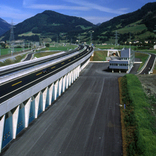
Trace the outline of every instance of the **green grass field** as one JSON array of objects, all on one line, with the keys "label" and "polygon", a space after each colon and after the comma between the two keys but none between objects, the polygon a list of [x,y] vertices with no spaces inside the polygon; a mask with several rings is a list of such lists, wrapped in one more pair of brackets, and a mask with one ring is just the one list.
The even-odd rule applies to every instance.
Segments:
[{"label": "green grass field", "polygon": [[102,49],[112,49],[110,48],[115,49],[117,49],[130,48],[131,46],[132,50],[136,48],[135,46],[125,45],[117,45],[119,46],[111,45],[95,45],[96,50],[97,48]]},{"label": "green grass field", "polygon": [[134,24],[134,26],[127,26],[121,29],[118,29],[118,32],[122,34],[130,32],[136,34],[134,33],[138,33],[142,31],[147,29],[145,25],[143,24],[139,24],[141,25]]},{"label": "green grass field", "polygon": [[139,51],[147,53],[151,53],[156,54],[156,50],[152,49],[154,50],[139,50]]},{"label": "green grass field", "polygon": [[149,56],[148,54],[140,53],[136,52],[135,54],[135,58],[137,58],[141,59],[142,63],[141,63],[139,68],[138,71],[141,69],[147,60]]},{"label": "green grass field", "polygon": [[[6,55],[10,55],[8,54],[12,55],[11,54],[10,49],[6,48],[8,49],[1,49],[1,55],[0,56]],[[14,53],[15,53],[19,52],[23,50],[23,48],[14,48]]]},{"label": "green grass field", "polygon": [[42,52],[34,54],[34,57],[38,58],[50,55],[57,53],[59,52],[57,51],[55,52]]},{"label": "green grass field", "polygon": [[[46,48],[39,50],[42,51],[51,50],[54,52],[43,52],[35,54],[35,57],[41,57],[54,54],[59,52],[62,51],[67,51],[71,49],[74,49],[79,46],[75,45],[70,45],[68,44],[64,46],[62,44],[58,44],[54,47],[53,48],[51,44],[51,47]],[[24,55],[22,54],[17,56],[16,55],[15,59],[7,59],[3,62],[0,62],[0,67],[3,66],[12,64],[20,62],[26,55],[25,53]],[[10,50],[11,49],[1,49],[1,55],[3,56],[7,55],[5,56],[9,56],[10,55],[11,57]],[[13,49],[15,50],[14,54],[18,52],[24,50],[21,48],[17,48]]]},{"label": "green grass field", "polygon": [[107,53],[107,51],[94,51],[94,55],[92,59],[92,61],[106,61]]},{"label": "green grass field", "polygon": [[127,144],[127,152],[129,156],[133,155],[148,156],[155,156],[156,152],[156,124],[156,118],[153,114],[151,110],[152,110],[152,108],[151,104],[156,102],[156,99],[153,97],[148,98],[145,94],[143,90],[140,82],[136,75],[128,74],[123,77],[121,81],[122,87],[122,104],[126,104],[126,108],[125,110],[122,106],[122,113],[123,111],[124,115],[125,131],[127,132],[123,133],[127,136],[125,136]]},{"label": "green grass field", "polygon": [[74,49],[79,46],[75,45],[66,44],[65,46],[61,44],[51,44],[50,47],[48,47],[44,49],[43,49],[39,51],[50,50],[54,50],[58,51],[56,50],[61,51],[67,51],[71,49]]}]

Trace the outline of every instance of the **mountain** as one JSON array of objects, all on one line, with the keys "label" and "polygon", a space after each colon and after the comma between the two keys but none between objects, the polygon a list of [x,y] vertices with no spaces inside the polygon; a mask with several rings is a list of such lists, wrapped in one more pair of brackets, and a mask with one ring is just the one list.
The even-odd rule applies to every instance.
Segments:
[{"label": "mountain", "polygon": [[0,36],[10,29],[11,25],[9,24],[4,20],[0,18]]},{"label": "mountain", "polygon": [[[79,42],[86,42],[91,43],[91,39],[93,43],[104,43],[115,44],[115,38],[118,39],[118,44],[125,44],[125,43],[129,44],[130,41],[134,43],[142,43],[147,42],[154,43],[155,37],[154,30],[156,30],[156,2],[152,3],[148,3],[141,8],[133,12],[115,17],[109,21],[101,23],[102,24],[95,25],[82,18],[78,17],[64,15],[53,11],[47,10],[32,17],[16,25],[14,29],[14,37],[17,41],[17,39],[22,39],[34,41],[45,40],[49,41],[72,42],[72,43]],[[8,31],[0,38],[3,40],[8,40],[10,36],[10,32]],[[116,33],[116,38],[115,36]]]},{"label": "mountain", "polygon": [[[62,37],[65,34],[71,31],[77,31],[86,30],[91,28],[95,25],[91,23],[82,18],[78,17],[69,16],[58,13],[53,11],[47,10],[43,12],[36,15],[35,16],[28,19],[27,19],[21,23],[17,24],[14,29],[14,37],[15,39],[24,38],[28,40],[31,39],[35,38],[35,40],[38,40],[40,35],[40,38],[45,37],[53,38],[55,37],[56,39],[56,34],[60,36],[58,37]],[[4,36],[3,40],[8,40],[9,38],[9,32],[7,32]]]},{"label": "mountain", "polygon": [[101,24],[102,23],[97,23],[96,26],[100,26]]},{"label": "mountain", "polygon": [[130,36],[132,41],[143,40],[154,40],[154,35],[153,31],[156,30],[156,2],[152,2],[154,3],[148,3],[141,8],[136,11],[127,14],[121,15],[110,20],[101,24],[101,25],[94,30],[93,39],[98,42],[100,43],[104,42],[113,43],[115,42],[115,34],[117,31],[118,37],[118,42],[124,43],[124,42],[129,40]]}]

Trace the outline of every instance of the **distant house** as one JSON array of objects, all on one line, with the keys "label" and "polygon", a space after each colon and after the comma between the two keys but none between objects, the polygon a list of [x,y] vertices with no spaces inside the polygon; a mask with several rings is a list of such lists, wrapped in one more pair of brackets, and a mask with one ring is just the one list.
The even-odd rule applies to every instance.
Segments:
[{"label": "distant house", "polygon": [[156,45],[154,45],[154,49],[156,49]]},{"label": "distant house", "polygon": [[111,71],[114,72],[114,70],[122,71],[126,71],[128,73],[131,69],[133,66],[135,58],[135,53],[129,48],[130,49],[125,49],[121,51],[121,57],[111,57],[111,60],[109,62],[109,69],[113,70]]}]

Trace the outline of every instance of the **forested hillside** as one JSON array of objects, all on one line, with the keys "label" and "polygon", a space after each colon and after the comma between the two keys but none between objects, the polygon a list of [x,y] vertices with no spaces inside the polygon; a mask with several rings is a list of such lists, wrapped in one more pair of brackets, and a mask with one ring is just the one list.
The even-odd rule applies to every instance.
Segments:
[{"label": "forested hillside", "polygon": [[94,40],[101,42],[105,42],[110,41],[110,40],[115,38],[115,31],[117,31],[119,35],[118,37],[119,41],[120,42],[124,42],[128,40],[131,33],[131,39],[133,40],[137,40],[144,39],[142,40],[154,39],[154,34],[153,32],[155,28],[156,22],[156,2],[152,3],[149,3],[144,6],[140,9],[134,12],[122,15],[114,18],[108,21],[103,23],[98,27],[95,30],[94,36]]},{"label": "forested hillside", "polygon": [[[31,18],[27,19],[21,23],[17,24],[15,29],[14,30],[14,35],[16,39],[24,38],[30,40],[34,38],[35,40],[39,40],[39,36],[42,37],[50,36],[51,37],[55,35],[56,34],[60,35],[62,33],[67,33],[71,31],[79,31],[87,29],[94,27],[95,26],[91,23],[82,18],[64,15],[53,11],[47,10],[42,13],[40,13]],[[7,32],[4,36],[3,40],[8,40],[9,36],[9,32]]]},{"label": "forested hillside", "polygon": [[[115,44],[115,33],[117,34],[116,37],[118,41],[118,44],[127,44],[131,43],[142,44],[146,42],[149,44],[154,44],[155,38],[154,30],[156,30],[156,2],[152,3],[148,3],[141,8],[136,11],[127,14],[121,15],[99,25],[95,25],[82,18],[78,17],[64,15],[53,11],[47,10],[32,17],[16,25],[14,29],[14,37],[17,41],[17,39],[22,39],[34,41],[38,41],[47,38],[49,41],[66,42],[79,43],[77,42],[83,43],[85,42],[90,43],[92,38],[92,43],[102,43]],[[4,40],[8,40],[11,32],[7,31],[1,39]]]},{"label": "forested hillside", "polygon": [[7,23],[7,22],[0,18],[0,36],[4,34],[4,33],[10,29],[11,25]]}]

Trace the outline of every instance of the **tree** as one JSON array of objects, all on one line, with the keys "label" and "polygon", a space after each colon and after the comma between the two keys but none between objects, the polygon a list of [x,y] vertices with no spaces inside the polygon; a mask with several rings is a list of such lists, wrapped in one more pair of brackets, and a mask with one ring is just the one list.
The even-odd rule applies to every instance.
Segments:
[{"label": "tree", "polygon": [[1,43],[1,47],[4,48],[6,48],[6,44],[5,43]]},{"label": "tree", "polygon": [[48,43],[44,45],[47,47],[50,47],[50,44]]}]

